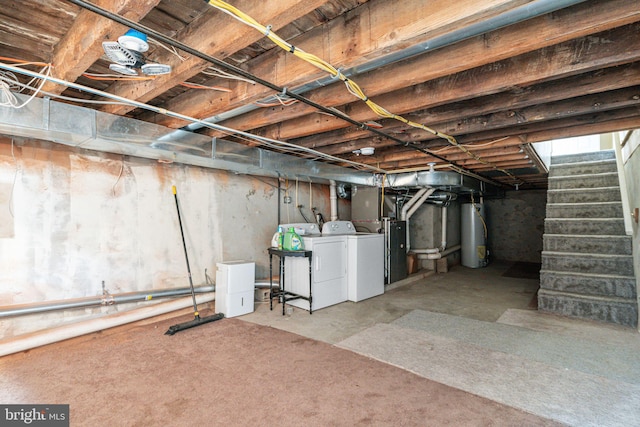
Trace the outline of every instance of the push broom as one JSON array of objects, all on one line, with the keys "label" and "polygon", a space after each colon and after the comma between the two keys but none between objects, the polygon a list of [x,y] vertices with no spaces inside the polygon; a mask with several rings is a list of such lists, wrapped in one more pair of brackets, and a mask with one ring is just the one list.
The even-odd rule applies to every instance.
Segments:
[{"label": "push broom", "polygon": [[193,300],[194,320],[170,326],[165,335],[173,335],[178,332],[207,323],[219,320],[224,318],[224,314],[220,313],[205,317],[200,317],[196,302],[196,298],[188,256],[181,218],[176,186],[171,186],[175,201],[184,251],[192,299]]}]

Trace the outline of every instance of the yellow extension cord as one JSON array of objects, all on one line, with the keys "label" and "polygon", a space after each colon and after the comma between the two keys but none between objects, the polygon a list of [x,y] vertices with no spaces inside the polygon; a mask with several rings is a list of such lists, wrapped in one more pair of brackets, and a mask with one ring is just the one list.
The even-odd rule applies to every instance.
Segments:
[{"label": "yellow extension cord", "polygon": [[506,170],[500,168],[489,162],[484,160],[477,155],[458,143],[453,136],[440,132],[425,125],[411,121],[399,115],[390,112],[386,109],[372,101],[364,92],[357,83],[345,76],[337,69],[333,66],[315,55],[308,53],[301,49],[287,42],[275,33],[271,31],[271,26],[264,26],[248,15],[231,5],[221,0],[209,0],[208,4],[230,15],[241,22],[257,30],[267,37],[278,46],[284,50],[289,52],[303,60],[328,73],[333,77],[341,80],[345,85],[348,91],[356,97],[363,101],[368,107],[380,117],[392,119],[402,122],[412,127],[424,130],[440,138],[447,140],[451,145],[456,147],[475,160],[485,165],[490,166],[516,180],[515,176]]}]

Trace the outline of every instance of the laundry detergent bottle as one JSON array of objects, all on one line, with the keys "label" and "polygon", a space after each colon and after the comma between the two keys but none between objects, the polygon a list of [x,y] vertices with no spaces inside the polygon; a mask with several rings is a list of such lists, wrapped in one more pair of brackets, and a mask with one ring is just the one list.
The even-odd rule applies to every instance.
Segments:
[{"label": "laundry detergent bottle", "polygon": [[302,240],[293,227],[291,227],[285,232],[284,236],[283,249],[286,250],[299,250],[303,249],[303,244]]},{"label": "laundry detergent bottle", "polygon": [[281,250],[283,249],[283,242],[284,238],[283,234],[283,230],[281,226],[279,226],[277,232],[273,235],[271,243],[271,247]]}]

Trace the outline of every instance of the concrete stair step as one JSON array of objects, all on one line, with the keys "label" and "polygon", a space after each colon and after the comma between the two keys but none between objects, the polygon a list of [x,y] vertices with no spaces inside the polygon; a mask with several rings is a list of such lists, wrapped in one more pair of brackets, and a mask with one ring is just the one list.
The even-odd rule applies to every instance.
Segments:
[{"label": "concrete stair step", "polygon": [[624,222],[622,218],[548,218],[544,220],[545,226],[545,234],[585,235],[625,235]]},{"label": "concrete stair step", "polygon": [[540,285],[542,289],[575,294],[599,296],[610,296],[631,299],[635,299],[637,294],[635,278],[631,276],[608,275],[602,274],[551,271],[545,270],[540,271]]},{"label": "concrete stair step", "polygon": [[633,257],[628,255],[590,254],[580,253],[558,252],[542,251],[542,265],[541,270],[550,271],[604,274],[608,274],[624,276],[634,276]]},{"label": "concrete stair step", "polygon": [[588,188],[577,191],[574,189],[549,189],[547,193],[547,203],[578,203],[601,202],[621,201],[621,195],[619,185],[615,186],[598,188]]},{"label": "concrete stair step", "polygon": [[543,234],[543,250],[553,252],[573,252],[599,254],[626,255],[632,255],[632,236],[591,235],[576,235],[554,234]]},{"label": "concrete stair step", "polygon": [[577,175],[565,176],[549,177],[548,182],[549,189],[572,189],[595,188],[610,187],[619,186],[618,176],[617,172],[608,172],[606,173],[595,174]]},{"label": "concrete stair step", "polygon": [[538,293],[538,310],[544,311],[566,316],[578,317],[582,318],[614,323],[632,327],[637,327],[637,300],[634,298],[626,298],[582,295],[565,292],[561,292],[545,289],[540,289]]},{"label": "concrete stair step", "polygon": [[612,202],[602,202],[580,203],[548,203],[546,207],[546,218],[623,218],[622,203],[617,201]]},{"label": "concrete stair step", "polygon": [[613,172],[617,172],[617,165],[615,159],[610,160],[594,161],[575,163],[568,163],[555,165],[551,165],[549,169],[549,177],[569,176],[574,175],[595,174]]},{"label": "concrete stair step", "polygon": [[551,159],[551,165],[556,165],[560,164],[573,163],[589,162],[615,159],[615,154],[614,150],[604,150],[590,153],[568,154],[570,155],[553,156]]}]

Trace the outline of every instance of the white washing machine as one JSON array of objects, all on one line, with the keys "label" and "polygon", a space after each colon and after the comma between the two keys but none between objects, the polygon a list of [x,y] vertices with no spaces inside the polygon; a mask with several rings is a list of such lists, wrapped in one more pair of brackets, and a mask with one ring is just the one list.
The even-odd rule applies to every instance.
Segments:
[{"label": "white washing machine", "polygon": [[326,237],[339,234],[346,236],[347,242],[347,297],[349,301],[358,302],[384,293],[384,235],[376,233],[366,233],[356,232],[355,226],[349,221],[332,221],[324,224],[322,234]]},{"label": "white washing machine", "polygon": [[[312,307],[313,311],[346,301],[347,297],[347,241],[345,235],[324,236],[320,234],[316,224],[295,223],[297,224],[281,224],[285,232],[289,227],[293,227],[303,240],[304,249],[312,251],[311,268],[311,279]],[[307,297],[309,296],[309,259],[288,257],[285,260],[285,290]],[[309,304],[308,300],[289,300],[287,304],[304,309],[309,311]]]}]

